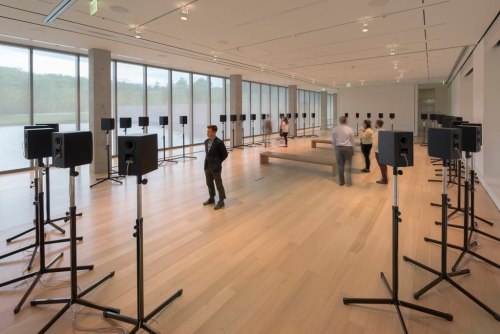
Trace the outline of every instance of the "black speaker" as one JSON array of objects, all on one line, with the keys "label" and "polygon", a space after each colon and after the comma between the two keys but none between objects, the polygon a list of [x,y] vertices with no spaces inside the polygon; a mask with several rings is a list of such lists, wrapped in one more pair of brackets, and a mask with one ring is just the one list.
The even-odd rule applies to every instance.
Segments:
[{"label": "black speaker", "polygon": [[346,113],[344,115],[347,119],[349,115],[350,114]]},{"label": "black speaker", "polygon": [[245,114],[241,114],[239,118],[240,118],[240,121],[246,121],[246,115]]},{"label": "black speaker", "polygon": [[[255,121],[256,119],[256,114],[250,114],[250,120]],[[265,116],[264,114],[263,116]]]},{"label": "black speaker", "polygon": [[306,118],[307,116],[307,114],[306,113],[302,113],[302,118]]},{"label": "black speaker", "polygon": [[115,128],[115,122],[114,118],[101,118],[101,130],[107,131],[116,129]]},{"label": "black speaker", "polygon": [[49,157],[52,155],[52,134],[54,131],[54,129],[48,127],[40,128],[33,128],[27,130],[25,126],[24,135],[24,157],[27,159],[39,159]]},{"label": "black speaker", "polygon": [[451,128],[452,126],[452,122],[456,120],[454,116],[451,116],[443,115],[442,120],[440,124],[441,124],[443,128]]},{"label": "black speaker", "polygon": [[355,117],[358,118],[359,118],[360,114],[359,113],[355,113]]},{"label": "black speaker", "polygon": [[383,119],[383,113],[379,113],[378,115],[379,119]]},{"label": "black speaker", "polygon": [[42,123],[38,124],[37,122],[36,126],[43,126],[48,127],[54,129],[54,132],[59,132],[59,124],[57,123]]},{"label": "black speaker", "polygon": [[145,116],[146,117],[142,116],[144,117],[138,117],[138,123],[140,127],[148,127],[149,125],[149,117]]},{"label": "black speaker", "polygon": [[314,120],[315,116],[315,113],[311,113],[311,116]]},{"label": "black speaker", "polygon": [[168,116],[159,116],[159,125],[165,126],[163,125],[168,125]]},{"label": "black speaker", "polygon": [[421,120],[427,120],[428,118],[428,114],[422,113],[420,116]]},{"label": "black speaker", "polygon": [[395,113],[390,113],[389,116],[390,119],[395,119]]},{"label": "black speaker", "polygon": [[154,170],[158,169],[157,155],[158,153],[157,134],[135,134],[137,135],[118,136],[119,175],[128,175],[141,176]]},{"label": "black speaker", "polygon": [[296,120],[299,116],[299,114],[297,113],[296,114],[295,112],[294,117]]},{"label": "black speaker", "polygon": [[123,117],[119,119],[119,122],[120,128],[124,129],[125,128],[131,128],[132,126],[132,118],[128,117]]},{"label": "black speaker", "polygon": [[432,121],[436,121],[437,119],[437,114],[429,114],[429,119]]},{"label": "black speaker", "polygon": [[459,116],[455,116],[455,119],[458,121],[463,121],[463,117]]},{"label": "black speaker", "polygon": [[469,123],[467,122],[469,121],[457,120],[456,119],[451,122],[451,126],[449,127],[455,128],[461,125],[465,125]]},{"label": "black speaker", "polygon": [[233,122],[237,121],[237,116],[233,114],[231,114],[230,117],[230,121]]},{"label": "black speaker", "polygon": [[436,119],[438,124],[442,125],[443,120],[445,116],[445,115],[440,114],[436,114]]},{"label": "black speaker", "polygon": [[280,119],[281,118],[285,117],[285,114],[281,113],[279,115]]},{"label": "black speaker", "polygon": [[476,153],[481,151],[482,133],[482,128],[479,126],[471,126],[467,124],[463,124],[456,127],[461,130],[461,150],[467,152],[472,153]]},{"label": "black speaker", "polygon": [[465,125],[470,126],[479,127],[480,129],[480,134],[481,134],[479,139],[480,141],[480,145],[482,145],[482,124],[480,123],[468,123]]},{"label": "black speaker", "polygon": [[291,113],[287,113],[286,116],[289,120],[290,119],[292,118],[292,114]]},{"label": "black speaker", "polygon": [[179,119],[179,123],[182,125],[186,125],[188,122],[188,116],[180,116]]},{"label": "black speaker", "polygon": [[88,164],[92,162],[93,156],[93,146],[92,133],[89,131],[80,131],[78,132],[54,132],[52,135],[52,157],[54,166],[61,168],[68,168]]},{"label": "black speaker", "polygon": [[445,128],[430,128],[428,138],[428,156],[443,159],[459,159],[461,155],[461,129]]},{"label": "black speaker", "polygon": [[266,114],[262,114],[261,117],[262,120],[265,120],[266,118]]},{"label": "black speaker", "polygon": [[371,113],[367,113],[367,119],[370,119],[371,117]]},{"label": "black speaker", "polygon": [[379,131],[379,142],[378,146],[379,154],[379,161],[383,164],[395,167],[404,167],[413,166],[413,132],[397,131]]},{"label": "black speaker", "polygon": [[227,116],[225,115],[220,115],[220,121],[221,123],[225,123],[227,120]]}]

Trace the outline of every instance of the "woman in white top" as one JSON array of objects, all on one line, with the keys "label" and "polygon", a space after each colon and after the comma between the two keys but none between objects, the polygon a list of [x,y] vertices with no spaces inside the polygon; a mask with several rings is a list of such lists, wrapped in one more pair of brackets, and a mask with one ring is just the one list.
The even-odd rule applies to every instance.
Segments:
[{"label": "woman in white top", "polygon": [[372,146],[374,134],[373,130],[371,128],[371,123],[368,119],[363,122],[363,128],[360,134],[361,148],[365,161],[365,168],[360,171],[367,173],[370,172],[370,152],[372,148]]},{"label": "woman in white top", "polygon": [[282,122],[281,125],[281,131],[283,138],[284,136],[285,143],[285,147],[287,147],[288,140],[289,126],[288,118],[284,117]]}]

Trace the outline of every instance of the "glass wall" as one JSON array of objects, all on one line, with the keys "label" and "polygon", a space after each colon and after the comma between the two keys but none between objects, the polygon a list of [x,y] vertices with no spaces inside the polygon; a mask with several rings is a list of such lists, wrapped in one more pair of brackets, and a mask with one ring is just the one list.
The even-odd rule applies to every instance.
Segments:
[{"label": "glass wall", "polygon": [[[120,125],[119,118],[132,118],[132,128],[126,129],[126,134],[138,133],[142,133],[142,129],[138,127],[138,116],[145,116],[144,103],[144,67],[139,65],[117,62],[116,70],[117,90],[117,129]],[[125,133],[125,129],[120,129],[120,135]]]},{"label": "glass wall", "polygon": [[[247,119],[249,119],[251,112],[251,91],[250,93],[251,87],[251,83],[249,82],[243,81],[242,84],[242,114],[247,115]],[[249,129],[248,131],[249,127],[248,125],[245,130],[244,134],[248,136],[250,134]],[[245,122],[245,125],[247,125],[247,122]]]},{"label": "glass wall", "polygon": [[[281,115],[287,116],[286,115],[288,111],[288,94],[287,96],[288,90],[284,87],[279,87],[279,104],[278,117],[281,117]],[[279,131],[279,127],[281,123],[279,118],[276,118],[273,122],[273,132],[277,132]]]},{"label": "glass wall", "polygon": [[[147,67],[147,112],[149,119],[149,124],[148,133],[157,133],[158,137],[158,148],[168,147],[171,146],[169,125],[163,126],[159,125],[159,116],[167,116],[170,124],[171,122],[169,95],[169,70],[151,67]],[[165,145],[163,142],[163,137],[165,134]]]},{"label": "glass wall", "polygon": [[193,144],[203,143],[207,137],[206,134],[206,126],[210,124],[210,103],[209,98],[210,94],[209,77],[204,75],[193,74]]},{"label": "glass wall", "polygon": [[88,58],[80,56],[79,59],[79,64],[80,86],[80,119],[79,130],[85,131],[89,131],[89,65]]},{"label": "glass wall", "polygon": [[220,120],[220,115],[226,115],[226,105],[225,82],[225,78],[211,77],[210,80],[210,100],[211,104],[210,108],[211,114],[211,119],[210,123],[218,126],[219,130],[218,135],[221,139],[225,139],[229,138],[229,134],[227,132],[227,123],[230,121],[227,118],[225,124],[226,128],[222,128],[222,124]]},{"label": "glass wall", "polygon": [[4,171],[12,169],[17,169],[29,167],[30,162],[24,158],[23,146],[24,138],[23,126],[30,124],[30,49],[10,46],[0,44],[0,100],[2,105],[0,108],[0,144],[2,148],[2,159],[0,159],[0,171]]},{"label": "glass wall", "polygon": [[[182,146],[184,137],[184,144],[187,145],[191,143],[191,127],[193,123],[193,119],[189,119],[192,104],[191,91],[191,74],[183,72],[172,71],[172,115],[173,135],[172,146]],[[180,119],[181,115],[187,117],[187,124],[183,125],[180,124]]]},{"label": "glass wall", "polygon": [[[261,107],[261,84],[252,82],[250,86],[250,114],[256,114],[256,118],[259,118]],[[245,126],[244,131],[245,136],[249,136],[251,135],[250,128],[250,123],[248,120],[250,119],[250,115],[247,115],[247,122],[245,122]]]},{"label": "glass wall", "polygon": [[272,129],[273,133],[278,131],[277,124],[278,124],[276,120],[280,119],[279,118],[279,87],[277,86],[271,86],[271,111],[270,115],[272,124]]}]

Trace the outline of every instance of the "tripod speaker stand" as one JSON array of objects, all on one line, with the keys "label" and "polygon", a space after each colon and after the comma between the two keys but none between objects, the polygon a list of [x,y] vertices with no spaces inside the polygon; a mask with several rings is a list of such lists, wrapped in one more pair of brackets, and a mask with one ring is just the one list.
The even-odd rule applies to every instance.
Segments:
[{"label": "tripod speaker stand", "polygon": [[184,161],[187,159],[197,159],[197,157],[186,155],[185,150],[185,125],[187,124],[188,118],[187,116],[180,116],[180,122],[182,129],[182,156],[173,158],[171,160],[183,159]]},{"label": "tripod speaker stand", "polygon": [[[403,156],[407,162],[410,159],[411,163],[406,163],[408,166],[413,164],[413,153],[408,157],[404,150],[410,150],[410,148],[403,147],[402,149],[394,149],[395,158],[385,159],[389,155],[382,156],[383,152],[381,151],[380,159],[385,163],[393,166],[393,195],[392,220],[392,290],[383,272],[381,272],[381,278],[390,295],[390,298],[342,298],[345,305],[354,304],[389,305],[395,306],[404,334],[408,332],[400,307],[404,307],[435,316],[440,317],[449,321],[453,321],[453,315],[414,304],[399,299],[399,282],[398,259],[398,225],[401,221],[398,203],[398,175],[402,175],[402,171],[398,171],[398,166],[405,166],[399,161]],[[400,137],[393,141],[396,147],[396,140],[400,142],[402,137],[396,132],[383,131],[380,135],[381,143],[386,140],[392,142],[389,137]],[[405,141],[411,141],[411,146],[413,146],[412,139],[413,134],[410,132],[408,133],[402,133],[406,137]],[[388,145],[383,145],[387,149]]]},{"label": "tripod speaker stand", "polygon": [[125,322],[136,326],[129,333],[136,333],[138,330],[143,329],[149,333],[158,333],[146,323],[176,299],[182,295],[183,291],[182,289],[178,290],[175,294],[170,297],[148,314],[145,316],[144,305],[144,279],[143,275],[144,271],[143,254],[143,228],[142,205],[142,185],[147,184],[147,180],[142,178],[141,176],[137,176],[137,216],[136,223],[134,227],[135,231],[133,235],[136,239],[136,250],[137,270],[136,274],[137,294],[137,318],[133,318],[128,316],[118,314],[118,312],[110,311],[108,310],[104,312],[104,317]]},{"label": "tripod speaker stand", "polygon": [[[447,204],[447,174],[449,163],[443,159],[442,194],[441,231],[442,235],[441,246],[441,270],[436,270],[403,255],[404,260],[432,273],[438,277],[421,289],[414,293],[414,298],[417,299],[442,281],[446,281],[482,308],[492,315],[493,315],[496,320],[500,320],[500,316],[485,304],[458,284],[451,278],[453,277],[471,273],[468,269],[457,271],[447,272],[447,250],[448,246],[447,239]],[[428,145],[432,145],[431,140]]]},{"label": "tripod speaker stand", "polygon": [[391,121],[391,130],[394,130],[394,126],[393,122],[395,118],[395,114],[393,113],[391,113],[390,112],[389,117]]},{"label": "tripod speaker stand", "polygon": [[114,275],[114,271],[110,273],[96,283],[78,294],[77,272],[80,268],[93,269],[93,265],[81,267],[77,265],[76,224],[75,183],[75,179],[78,175],[74,167],[92,162],[92,136],[91,132],[69,132],[67,133],[53,133],[53,160],[56,167],[69,168],[70,232],[70,284],[71,295],[67,298],[36,299],[31,301],[32,306],[43,304],[54,304],[65,303],[65,305],[38,333],[44,333],[74,304],[78,304],[84,306],[104,311],[107,310],[118,312],[120,311],[117,309],[101,306],[83,299],[84,296]]},{"label": "tripod speaker stand", "polygon": [[168,163],[166,162],[171,162],[176,164],[179,162],[178,161],[171,159],[167,159],[166,156],[166,139],[165,128],[168,124],[168,116],[159,116],[159,123],[162,127],[162,139],[163,149],[162,147],[163,154],[163,158],[158,160],[158,166],[163,166],[161,165]]},{"label": "tripod speaker stand", "polygon": [[109,180],[110,181],[115,182],[122,185],[122,181],[119,180],[119,177],[113,177],[112,174],[111,163],[110,140],[110,130],[114,130],[115,126],[114,122],[114,118],[101,118],[101,130],[105,130],[106,140],[106,148],[105,146],[107,161],[107,176],[102,178],[97,178],[96,180],[97,182],[91,185],[90,188],[94,188],[93,187]]},{"label": "tripod speaker stand", "polygon": [[355,113],[356,123],[356,137],[359,137],[359,122],[358,124],[359,117],[359,113]]},{"label": "tripod speaker stand", "polygon": [[[244,141],[245,136],[244,135],[244,123],[246,120],[246,115],[244,114],[240,114],[240,117],[239,117],[242,124],[242,143],[241,145],[236,147],[236,148],[240,149],[244,149],[245,146],[250,146],[244,143]],[[234,134],[234,126],[233,128],[233,136]],[[236,118],[236,115],[235,116]]]}]

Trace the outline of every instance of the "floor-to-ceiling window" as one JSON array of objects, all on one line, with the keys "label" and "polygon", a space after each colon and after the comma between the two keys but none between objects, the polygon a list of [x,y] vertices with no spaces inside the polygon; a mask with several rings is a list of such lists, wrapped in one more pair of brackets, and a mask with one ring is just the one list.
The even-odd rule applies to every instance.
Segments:
[{"label": "floor-to-ceiling window", "polygon": [[[119,118],[132,118],[132,128],[127,129],[127,134],[138,133],[142,133],[142,129],[138,127],[138,116],[144,116],[144,67],[139,65],[117,62],[116,74],[117,82],[117,129],[120,125]],[[119,134],[123,134],[125,130],[121,129]]]},{"label": "floor-to-ceiling window", "polygon": [[271,86],[271,114],[270,112],[272,126],[272,130],[273,132],[277,132],[278,130],[277,125],[277,121],[279,118],[279,87],[277,86]]},{"label": "floor-to-ceiling window", "polygon": [[[297,125],[297,129],[302,129],[303,125],[303,121],[302,120],[303,114],[305,111],[304,106],[305,96],[305,92],[302,90],[298,90],[297,108],[298,118],[296,119]],[[294,116],[293,114],[292,117]]]},{"label": "floor-to-ceiling window", "polygon": [[[283,87],[279,87],[279,111],[278,116],[281,117],[281,115],[286,116],[288,108],[287,107],[287,100],[288,102],[287,95],[287,88]],[[273,131],[279,131],[280,124],[280,119],[273,121]]]},{"label": "floor-to-ceiling window", "polygon": [[[243,81],[242,84],[242,114],[246,115],[247,119],[250,119],[251,109],[251,92],[250,92],[252,84],[249,82]],[[247,124],[249,122],[245,122],[246,127],[245,131],[245,135],[247,136],[251,133],[248,131],[249,127]]]},{"label": "floor-to-ceiling window", "polygon": [[193,74],[193,140],[193,144],[203,143],[207,137],[206,134],[206,128],[210,121],[210,117],[209,113],[210,105],[209,99],[210,93],[209,81],[209,77],[205,75]]},{"label": "floor-to-ceiling window", "polygon": [[262,124],[262,115],[270,115],[271,113],[271,100],[270,85],[262,84],[261,85],[261,109],[259,113],[257,113],[257,120],[255,124],[255,134],[261,134]]},{"label": "floor-to-ceiling window", "polygon": [[[172,71],[172,114],[173,136],[172,146],[182,146],[184,137],[184,144],[187,145],[191,143],[191,125],[194,120],[190,119],[191,102],[191,83],[190,74],[185,72]],[[180,124],[181,116],[187,117],[187,124]]]},{"label": "floor-to-ceiling window", "polygon": [[[252,82],[250,88],[250,114],[255,114],[257,119],[259,117],[261,108],[261,84]],[[249,119],[250,115],[247,115],[247,121],[245,122],[245,126],[244,128],[245,132],[245,136],[247,136],[251,135],[250,128],[250,124]]]},{"label": "floor-to-ceiling window", "polygon": [[27,48],[4,45],[0,44],[0,99],[1,103],[0,112],[0,144],[2,152],[2,159],[0,159],[0,171],[23,168],[29,167],[29,161],[24,158],[23,149],[24,135],[23,126],[30,123],[30,50]]},{"label": "floor-to-ceiling window", "polygon": [[[169,124],[172,122],[169,110],[169,70],[152,67],[147,67],[147,112],[149,119],[149,124],[148,133],[157,133],[158,137],[158,148],[169,147],[170,145],[169,125],[162,126],[159,122],[160,116],[169,117]],[[163,137],[165,134],[165,145],[163,142]]]},{"label": "floor-to-ceiling window", "polygon": [[[228,139],[229,135],[226,128],[223,128],[220,119],[221,115],[226,115],[225,87],[224,83],[225,79],[217,77],[210,77],[210,89],[211,115],[211,119],[210,123],[218,126],[219,130],[217,135],[222,139]],[[230,119],[226,119],[226,126]]]},{"label": "floor-to-ceiling window", "polygon": [[76,63],[77,57],[72,55],[41,50],[33,50],[33,96],[34,102],[33,107],[35,124],[46,123],[59,123],[59,127],[60,131],[76,131],[77,109],[77,82]]},{"label": "floor-to-ceiling window", "polygon": [[80,99],[79,103],[80,107],[80,123],[79,128],[83,131],[89,131],[89,66],[88,57],[84,57],[80,56],[79,59],[80,88],[80,93],[79,95]]}]

